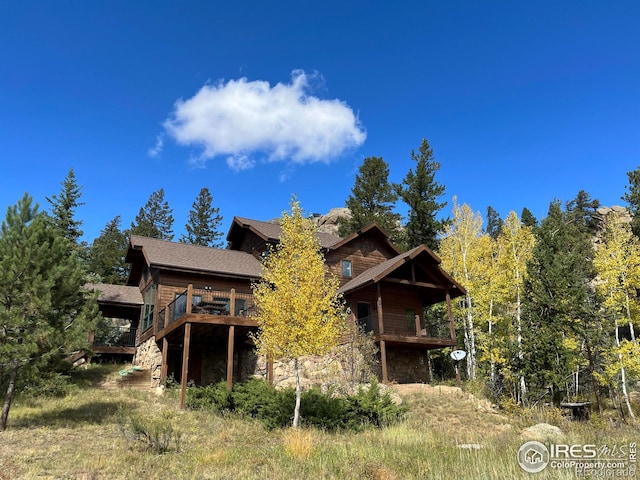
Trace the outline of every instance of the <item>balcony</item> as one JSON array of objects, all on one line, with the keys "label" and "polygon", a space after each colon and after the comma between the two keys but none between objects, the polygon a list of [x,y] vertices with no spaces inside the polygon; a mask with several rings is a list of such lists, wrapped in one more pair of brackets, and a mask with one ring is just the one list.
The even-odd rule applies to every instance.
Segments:
[{"label": "balcony", "polygon": [[256,311],[252,292],[237,291],[234,289],[224,290],[209,288],[195,288],[190,285],[185,291],[180,294],[169,304],[159,312],[156,321],[156,332],[161,332],[176,326],[186,320],[193,323],[232,324],[252,326],[256,323],[249,318]]},{"label": "balcony", "polygon": [[435,348],[444,346],[455,345],[455,336],[451,322],[447,319],[428,319],[426,325],[418,314],[409,318],[406,314],[383,313],[382,318],[382,335],[380,331],[378,315],[373,315],[358,319],[358,323],[367,331],[372,331],[376,340],[384,340],[388,343],[405,344],[413,344],[430,348]]},{"label": "balcony", "polygon": [[133,354],[135,349],[137,329],[127,325],[117,325],[109,326],[101,325],[96,332],[90,334],[89,340],[92,345],[92,350],[96,353],[108,354],[110,353]]}]

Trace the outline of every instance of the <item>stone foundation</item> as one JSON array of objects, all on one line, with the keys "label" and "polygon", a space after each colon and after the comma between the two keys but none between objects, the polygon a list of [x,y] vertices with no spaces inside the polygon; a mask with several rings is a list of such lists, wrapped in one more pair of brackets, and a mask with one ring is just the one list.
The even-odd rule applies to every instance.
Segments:
[{"label": "stone foundation", "polygon": [[[204,385],[212,384],[226,380],[227,358],[227,348],[226,344],[212,345],[212,348],[202,353],[202,372],[201,383]],[[251,349],[245,348],[234,351],[234,357],[233,361],[234,367],[233,377],[235,381],[243,382],[256,375],[262,373],[257,366],[258,357]]]},{"label": "stone foundation", "polygon": [[[299,358],[301,385],[305,388],[316,386],[324,388],[333,388],[342,389],[347,385],[369,382],[371,375],[378,376],[377,368],[372,369],[366,363],[362,354],[356,349],[347,344],[338,347],[325,356],[307,356]],[[253,349],[245,348],[234,353],[234,381],[244,382],[252,378],[267,378],[267,364],[265,356],[258,356]],[[226,380],[226,345],[214,345],[202,355],[202,377],[200,382],[204,385],[211,384]],[[277,388],[295,387],[295,360],[288,361],[275,361],[273,367],[273,383]]]},{"label": "stone foundation", "polygon": [[388,374],[389,381],[399,383],[430,383],[427,355],[426,350],[420,349],[399,349],[387,346],[386,350]]},{"label": "stone foundation", "polygon": [[[350,344],[343,344],[325,356],[306,356],[299,359],[301,384],[304,389],[316,386],[326,389],[331,388],[341,391],[348,390],[351,385],[368,383],[373,375],[381,380],[381,370],[378,356],[366,353],[367,359],[361,351]],[[417,350],[399,349],[387,347],[387,360],[389,381],[399,383],[426,383],[430,382],[426,350]],[[227,343],[211,344],[201,355],[201,373],[195,383],[206,385],[226,380],[227,356]],[[253,378],[267,378],[267,365],[265,357],[257,355],[253,349],[245,346],[234,352],[234,382],[243,382]],[[160,386],[160,378],[162,362],[162,354],[153,337],[138,346],[133,360],[133,364],[151,372],[151,383],[153,387]],[[274,361],[273,370],[273,383],[277,388],[295,387],[295,361]],[[192,362],[195,356],[192,351]]]},{"label": "stone foundation", "polygon": [[151,337],[136,348],[136,352],[133,359],[133,365],[140,367],[151,372],[151,386],[156,387],[160,386],[160,382],[162,361],[162,354],[155,341],[155,337]]}]

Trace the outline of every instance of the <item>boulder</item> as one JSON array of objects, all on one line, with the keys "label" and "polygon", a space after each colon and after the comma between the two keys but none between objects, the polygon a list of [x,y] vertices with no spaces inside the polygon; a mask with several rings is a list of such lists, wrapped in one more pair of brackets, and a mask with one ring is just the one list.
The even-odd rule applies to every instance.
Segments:
[{"label": "boulder", "polygon": [[564,434],[559,427],[545,423],[539,423],[522,430],[521,437],[527,440],[535,440],[539,441],[550,440],[560,440],[564,438]]},{"label": "boulder", "polygon": [[337,234],[339,226],[338,227],[338,222],[340,218],[351,218],[351,213],[349,209],[343,207],[341,208],[334,208],[330,210],[327,214],[316,217],[316,220],[319,232],[326,233]]}]

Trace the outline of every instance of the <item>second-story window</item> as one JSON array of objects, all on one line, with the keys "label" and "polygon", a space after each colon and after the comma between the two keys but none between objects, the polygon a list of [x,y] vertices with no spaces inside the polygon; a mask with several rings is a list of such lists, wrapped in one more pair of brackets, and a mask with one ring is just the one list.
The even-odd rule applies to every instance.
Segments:
[{"label": "second-story window", "polygon": [[342,276],[345,277],[352,277],[352,262],[349,260],[342,260]]},{"label": "second-story window", "polygon": [[155,297],[156,289],[154,284],[145,291],[144,296],[143,316],[142,327],[143,331],[152,326],[155,302]]}]

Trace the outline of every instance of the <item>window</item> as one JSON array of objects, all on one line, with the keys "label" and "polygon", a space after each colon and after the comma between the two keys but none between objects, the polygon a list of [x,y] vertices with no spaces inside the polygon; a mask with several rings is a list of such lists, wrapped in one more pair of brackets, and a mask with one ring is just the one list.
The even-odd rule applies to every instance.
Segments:
[{"label": "window", "polygon": [[352,277],[352,262],[349,260],[342,260],[342,276],[345,277]]},{"label": "window", "polygon": [[143,310],[142,329],[143,331],[149,328],[153,323],[153,318],[155,302],[155,295],[156,289],[155,285],[153,285],[147,289],[144,294],[144,305]]}]

